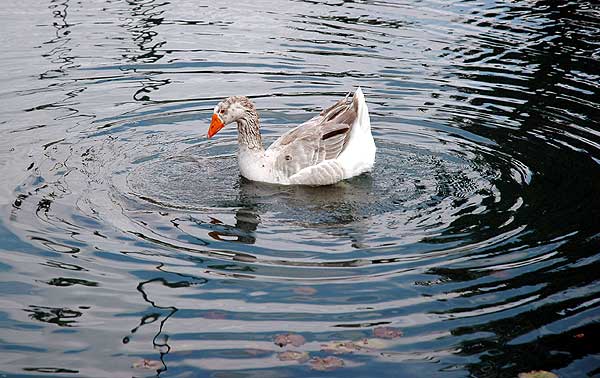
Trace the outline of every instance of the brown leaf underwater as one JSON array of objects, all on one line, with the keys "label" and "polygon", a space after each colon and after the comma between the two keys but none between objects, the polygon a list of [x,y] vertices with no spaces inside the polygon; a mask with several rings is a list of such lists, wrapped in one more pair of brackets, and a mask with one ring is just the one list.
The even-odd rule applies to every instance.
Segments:
[{"label": "brown leaf underwater", "polygon": [[321,344],[321,351],[329,353],[337,354],[341,354],[352,353],[361,350],[362,348],[359,343],[357,343],[350,341],[344,341],[340,342],[333,342],[326,344]]},{"label": "brown leaf underwater", "polygon": [[160,361],[143,359],[138,361],[137,361],[132,364],[132,367],[138,369],[142,369],[155,370],[159,369],[163,366],[161,362]]},{"label": "brown leaf underwater", "polygon": [[403,335],[403,334],[399,329],[391,327],[377,327],[373,329],[373,335],[376,337],[386,339],[391,339],[399,337]]},{"label": "brown leaf underwater", "polygon": [[277,353],[277,356],[280,361],[297,361],[300,363],[306,362],[310,359],[310,355],[306,352],[292,351],[283,351],[285,352],[281,352]]},{"label": "brown leaf underwater", "polygon": [[558,375],[554,374],[554,373],[542,370],[536,370],[538,371],[533,371],[521,373],[518,374],[518,378],[559,378]]},{"label": "brown leaf underwater", "polygon": [[317,289],[314,288],[309,286],[301,286],[293,288],[293,292],[297,294],[304,295],[313,295],[317,293]]},{"label": "brown leaf underwater", "polygon": [[310,360],[310,365],[313,370],[324,371],[333,370],[344,366],[344,361],[336,357],[330,356],[324,358],[316,357]]},{"label": "brown leaf underwater", "polygon": [[286,333],[288,334],[281,334],[276,336],[274,340],[275,344],[281,347],[283,347],[290,344],[296,347],[298,347],[302,345],[306,342],[304,337],[300,335],[296,334]]}]

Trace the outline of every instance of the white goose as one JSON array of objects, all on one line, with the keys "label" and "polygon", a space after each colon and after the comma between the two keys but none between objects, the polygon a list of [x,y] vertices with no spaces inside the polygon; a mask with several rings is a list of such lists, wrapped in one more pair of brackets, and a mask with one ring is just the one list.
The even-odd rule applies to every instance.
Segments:
[{"label": "white goose", "polygon": [[259,125],[259,119],[255,106],[247,97],[241,96],[230,97],[215,106],[208,132],[209,139],[226,125],[235,121],[238,129],[238,161],[241,175],[250,180],[285,185],[328,185],[370,171],[374,164],[376,148],[371,132],[368,110],[362,91],[359,87],[353,97],[352,101],[348,101],[349,95],[318,115],[284,134],[267,149],[263,149]]}]

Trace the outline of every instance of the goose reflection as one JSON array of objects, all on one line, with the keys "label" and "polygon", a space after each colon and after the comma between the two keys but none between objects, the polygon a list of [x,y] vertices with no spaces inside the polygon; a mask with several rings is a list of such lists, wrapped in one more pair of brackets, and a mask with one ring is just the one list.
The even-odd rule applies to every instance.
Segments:
[{"label": "goose reflection", "polygon": [[254,244],[256,241],[255,231],[256,231],[260,222],[260,217],[258,213],[254,208],[249,207],[238,209],[235,214],[235,225],[228,225],[215,217],[211,217],[211,223],[213,230],[208,232],[208,236],[217,241],[225,241],[242,243],[247,244]]},{"label": "goose reflection", "polygon": [[239,178],[237,201],[239,207],[235,213],[235,224],[227,224],[215,216],[211,216],[211,231],[207,233],[213,240],[252,244],[257,240],[257,231],[264,215],[273,221],[278,221],[308,229],[317,230],[337,237],[344,236],[350,239],[354,247],[360,247],[363,234],[368,233],[367,217],[368,209],[372,201],[373,181],[370,175],[361,175],[350,180],[323,187],[295,186],[282,186],[250,181],[242,177]]}]

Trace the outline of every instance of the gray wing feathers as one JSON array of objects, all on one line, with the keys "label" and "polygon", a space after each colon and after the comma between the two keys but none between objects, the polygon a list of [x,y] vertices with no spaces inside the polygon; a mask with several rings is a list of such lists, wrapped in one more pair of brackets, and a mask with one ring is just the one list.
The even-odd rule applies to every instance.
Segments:
[{"label": "gray wing feathers", "polygon": [[318,185],[327,185],[332,184],[344,179],[344,172],[342,167],[334,160],[327,160],[318,164],[301,169],[300,171],[290,177],[290,183],[293,184]]},{"label": "gray wing feathers", "polygon": [[356,100],[348,102],[349,94],[346,97],[303,124],[285,134],[275,143],[270,148],[278,155],[274,167],[286,177],[290,177],[305,168],[313,166],[325,161],[337,158],[343,150],[349,138],[350,132],[357,117],[358,104]]}]

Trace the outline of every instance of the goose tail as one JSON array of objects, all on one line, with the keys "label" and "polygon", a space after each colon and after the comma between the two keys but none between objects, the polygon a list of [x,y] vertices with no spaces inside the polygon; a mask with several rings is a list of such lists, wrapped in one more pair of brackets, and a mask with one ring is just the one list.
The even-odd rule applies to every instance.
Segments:
[{"label": "goose tail", "polygon": [[364,95],[362,90],[359,86],[354,94],[353,99],[353,104],[357,112],[357,117],[355,125],[360,129],[365,132],[370,132],[371,128],[370,123],[370,119],[368,109]]},{"label": "goose tail", "polygon": [[347,145],[338,158],[338,161],[344,169],[344,178],[352,177],[372,169],[375,160],[376,148],[372,134],[368,109],[362,89],[359,87],[354,94],[352,101],[353,106],[356,111],[356,117],[353,123]]}]

